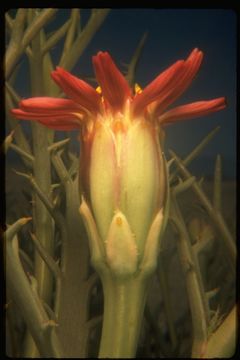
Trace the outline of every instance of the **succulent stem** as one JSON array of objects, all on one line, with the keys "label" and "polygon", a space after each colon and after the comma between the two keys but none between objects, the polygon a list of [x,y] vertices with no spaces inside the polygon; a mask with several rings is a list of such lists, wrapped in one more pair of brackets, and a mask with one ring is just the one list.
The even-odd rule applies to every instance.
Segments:
[{"label": "succulent stem", "polygon": [[134,277],[119,281],[115,278],[109,276],[108,279],[104,278],[103,280],[104,296],[104,318],[101,345],[99,355],[100,358],[104,358],[108,357],[113,358],[134,358],[136,352],[143,314],[146,298],[146,282],[142,281],[142,279]]}]

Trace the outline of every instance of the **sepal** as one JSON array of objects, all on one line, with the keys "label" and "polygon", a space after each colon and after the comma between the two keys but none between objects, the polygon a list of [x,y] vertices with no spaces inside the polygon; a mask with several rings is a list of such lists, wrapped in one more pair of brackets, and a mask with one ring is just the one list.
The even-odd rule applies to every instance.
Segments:
[{"label": "sepal", "polygon": [[110,226],[106,242],[106,252],[107,262],[113,273],[115,275],[120,278],[125,277],[131,275],[135,273],[137,269],[137,265],[138,255],[135,237],[131,230],[128,222],[124,214],[119,211],[117,211],[114,216]]},{"label": "sepal", "polygon": [[160,235],[162,227],[163,221],[163,209],[160,209],[160,210],[155,217],[149,231],[146,241],[143,258],[141,263],[140,265],[140,269],[144,277],[148,276],[149,275],[155,271],[157,264],[157,260],[159,252],[160,246],[160,242],[161,238]]}]

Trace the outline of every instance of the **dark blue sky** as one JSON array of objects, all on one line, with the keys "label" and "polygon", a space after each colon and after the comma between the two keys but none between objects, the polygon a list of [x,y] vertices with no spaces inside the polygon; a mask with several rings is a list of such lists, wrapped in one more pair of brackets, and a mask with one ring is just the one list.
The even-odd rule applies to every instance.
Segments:
[{"label": "dark blue sky", "polygon": [[[211,99],[222,96],[226,96],[228,104],[227,109],[209,116],[173,125],[166,128],[166,151],[169,146],[184,158],[196,144],[210,131],[220,124],[221,129],[202,154],[201,159],[195,161],[191,168],[196,175],[212,176],[215,155],[219,153],[223,155],[223,166],[224,176],[231,178],[235,177],[236,156],[236,15],[232,10],[216,9],[145,9],[113,9],[92,41],[85,51],[72,72],[78,77],[93,76],[91,57],[101,50],[110,52],[120,69],[124,69],[123,64],[129,62],[134,51],[144,32],[148,31],[148,37],[137,69],[136,80],[143,88],[162,71],[177,60],[186,58],[193,48],[197,47],[204,52],[204,60],[199,73],[186,93],[175,104],[183,104],[194,101]],[[47,27],[54,31],[69,15],[70,9],[61,9],[57,15],[54,22]],[[83,10],[83,22],[85,22],[88,14],[88,10]],[[59,52],[56,47],[52,52],[56,59]]]}]

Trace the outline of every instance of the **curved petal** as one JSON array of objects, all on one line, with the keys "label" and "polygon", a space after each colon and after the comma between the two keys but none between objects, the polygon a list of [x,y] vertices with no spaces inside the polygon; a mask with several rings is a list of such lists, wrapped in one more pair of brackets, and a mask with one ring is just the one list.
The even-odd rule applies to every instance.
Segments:
[{"label": "curved petal", "polygon": [[27,111],[41,112],[41,113],[45,112],[49,113],[53,111],[54,112],[59,111],[78,112],[76,111],[82,112],[82,108],[77,104],[73,101],[68,99],[53,98],[49,97],[35,97],[26,99],[20,101],[19,105],[20,109]]},{"label": "curved petal", "polygon": [[39,122],[48,127],[53,129],[60,130],[64,127],[64,130],[68,130],[79,129],[80,125],[81,125],[79,117],[75,116],[74,114],[68,113],[58,113],[44,114],[32,112],[25,111],[21,109],[12,109],[11,112],[14,117],[18,119],[25,120],[30,120]]},{"label": "curved petal", "polygon": [[68,130],[77,129],[81,126],[81,122],[84,118],[84,114],[78,105],[71,100],[65,99],[58,99],[46,97],[36,97],[23,100],[19,103],[20,107],[19,109],[12,109],[11,112],[13,116],[19,119],[27,120],[31,120],[39,122],[44,125],[58,130]]},{"label": "curved petal", "polygon": [[158,121],[162,124],[167,124],[175,122],[181,120],[186,120],[198,117],[205,116],[214,112],[224,109],[226,106],[226,99],[223,97],[219,98],[217,98],[212,100],[206,101],[200,101],[180,106],[179,106],[168,111],[161,116],[159,117]]},{"label": "curved petal", "polygon": [[165,96],[169,89],[173,87],[175,82],[176,77],[182,70],[184,63],[183,59],[175,63],[163,72],[156,78],[139,94],[137,94],[132,103],[132,110],[134,115],[136,116],[142,112],[146,106],[153,102],[158,99],[157,98],[161,96]]},{"label": "curved petal", "polygon": [[63,69],[64,68],[57,67],[56,70],[51,73],[52,78],[65,93],[68,96],[73,100],[91,112],[100,112],[101,97],[95,89],[84,81],[72,75],[68,72]]},{"label": "curved petal", "polygon": [[166,94],[157,100],[157,103],[154,110],[154,115],[157,116],[161,115],[166,108],[182,95],[182,94],[190,85],[198,71],[202,62],[203,57],[203,53],[196,48],[195,48],[184,63],[182,70],[175,79],[173,85]]},{"label": "curved petal", "polygon": [[122,110],[127,98],[131,97],[131,90],[126,80],[116,66],[111,57],[107,52],[100,52],[95,56],[93,56],[93,63],[97,80],[101,87],[103,96],[108,102],[114,111]]}]

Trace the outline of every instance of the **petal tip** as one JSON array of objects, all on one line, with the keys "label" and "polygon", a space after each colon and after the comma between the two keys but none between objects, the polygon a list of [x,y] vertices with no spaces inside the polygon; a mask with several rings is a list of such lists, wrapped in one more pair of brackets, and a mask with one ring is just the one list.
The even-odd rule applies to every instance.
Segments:
[{"label": "petal tip", "polygon": [[103,97],[107,100],[113,111],[117,111],[122,110],[128,98],[131,97],[131,90],[127,81],[118,68],[109,53],[100,51],[97,55],[92,57],[92,60],[97,80],[102,90]]}]

